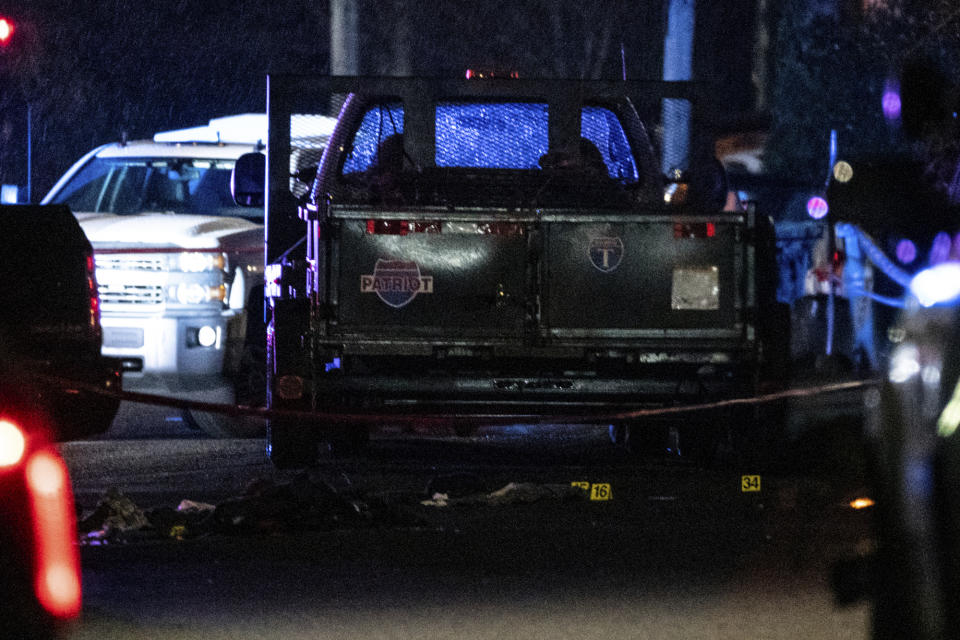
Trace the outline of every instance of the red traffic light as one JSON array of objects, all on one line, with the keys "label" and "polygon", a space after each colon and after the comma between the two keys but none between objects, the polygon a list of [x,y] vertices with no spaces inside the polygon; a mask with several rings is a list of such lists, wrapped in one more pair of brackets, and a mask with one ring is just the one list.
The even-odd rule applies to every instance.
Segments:
[{"label": "red traffic light", "polygon": [[0,17],[0,45],[5,45],[9,43],[14,32],[14,23],[5,17]]}]

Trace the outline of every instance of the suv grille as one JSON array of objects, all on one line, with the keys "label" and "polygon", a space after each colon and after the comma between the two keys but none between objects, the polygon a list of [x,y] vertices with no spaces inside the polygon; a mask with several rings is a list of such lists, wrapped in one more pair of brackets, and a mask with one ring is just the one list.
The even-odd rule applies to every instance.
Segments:
[{"label": "suv grille", "polygon": [[164,290],[162,284],[145,283],[129,282],[118,281],[117,277],[111,277],[112,273],[123,271],[128,272],[139,272],[160,273],[166,269],[165,256],[125,254],[112,255],[96,254],[95,258],[97,271],[98,289],[101,305],[147,306],[160,305],[164,303]]},{"label": "suv grille", "polygon": [[100,285],[98,289],[101,304],[156,305],[163,303],[163,287],[158,285],[128,285],[110,286]]},{"label": "suv grille", "polygon": [[162,258],[141,256],[136,257],[120,256],[106,256],[98,254],[96,257],[96,265],[98,269],[119,270],[151,271],[158,272],[164,270],[164,262]]}]

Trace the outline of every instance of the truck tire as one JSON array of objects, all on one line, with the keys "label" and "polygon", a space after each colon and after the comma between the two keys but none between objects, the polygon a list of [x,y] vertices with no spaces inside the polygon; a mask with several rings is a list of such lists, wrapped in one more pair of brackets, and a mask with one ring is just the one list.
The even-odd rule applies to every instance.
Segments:
[{"label": "truck tire", "polygon": [[[250,438],[263,437],[266,431],[265,418],[249,415],[232,415],[190,409],[186,412],[186,417],[191,425],[214,438]],[[234,380],[232,396],[225,401],[231,404],[247,406],[256,408],[265,406],[265,373],[264,352],[246,344],[241,360],[239,370]]]}]

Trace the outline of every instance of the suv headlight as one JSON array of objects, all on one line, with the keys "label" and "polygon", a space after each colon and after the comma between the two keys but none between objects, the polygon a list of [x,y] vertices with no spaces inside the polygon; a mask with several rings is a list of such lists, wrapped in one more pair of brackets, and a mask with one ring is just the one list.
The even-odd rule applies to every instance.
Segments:
[{"label": "suv headlight", "polygon": [[182,283],[170,287],[169,294],[170,298],[182,304],[188,305],[201,304],[209,302],[223,302],[226,298],[226,286],[222,284],[212,286],[208,286],[198,283]]},{"label": "suv headlight", "polygon": [[184,272],[193,273],[216,270],[226,271],[227,266],[227,262],[225,254],[218,252],[185,251],[179,254],[176,266],[177,270]]},{"label": "suv headlight", "polygon": [[224,304],[228,297],[228,287],[226,280],[228,262],[226,254],[218,251],[197,251],[185,250],[170,255],[170,280],[167,286],[167,301],[184,305],[201,305],[215,303]]}]

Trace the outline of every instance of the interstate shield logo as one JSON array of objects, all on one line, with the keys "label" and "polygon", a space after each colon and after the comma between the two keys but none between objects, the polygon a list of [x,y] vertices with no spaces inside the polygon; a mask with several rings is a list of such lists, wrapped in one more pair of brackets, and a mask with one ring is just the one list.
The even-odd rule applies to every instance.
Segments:
[{"label": "interstate shield logo", "polygon": [[419,294],[433,294],[433,277],[421,275],[418,263],[411,261],[377,259],[373,274],[361,276],[360,288],[362,293],[375,293],[383,303],[395,308],[400,308],[406,306]]},{"label": "interstate shield logo", "polygon": [[591,262],[595,268],[603,272],[612,272],[618,267],[623,257],[624,251],[624,246],[622,240],[618,237],[600,237],[591,239],[588,251]]}]

